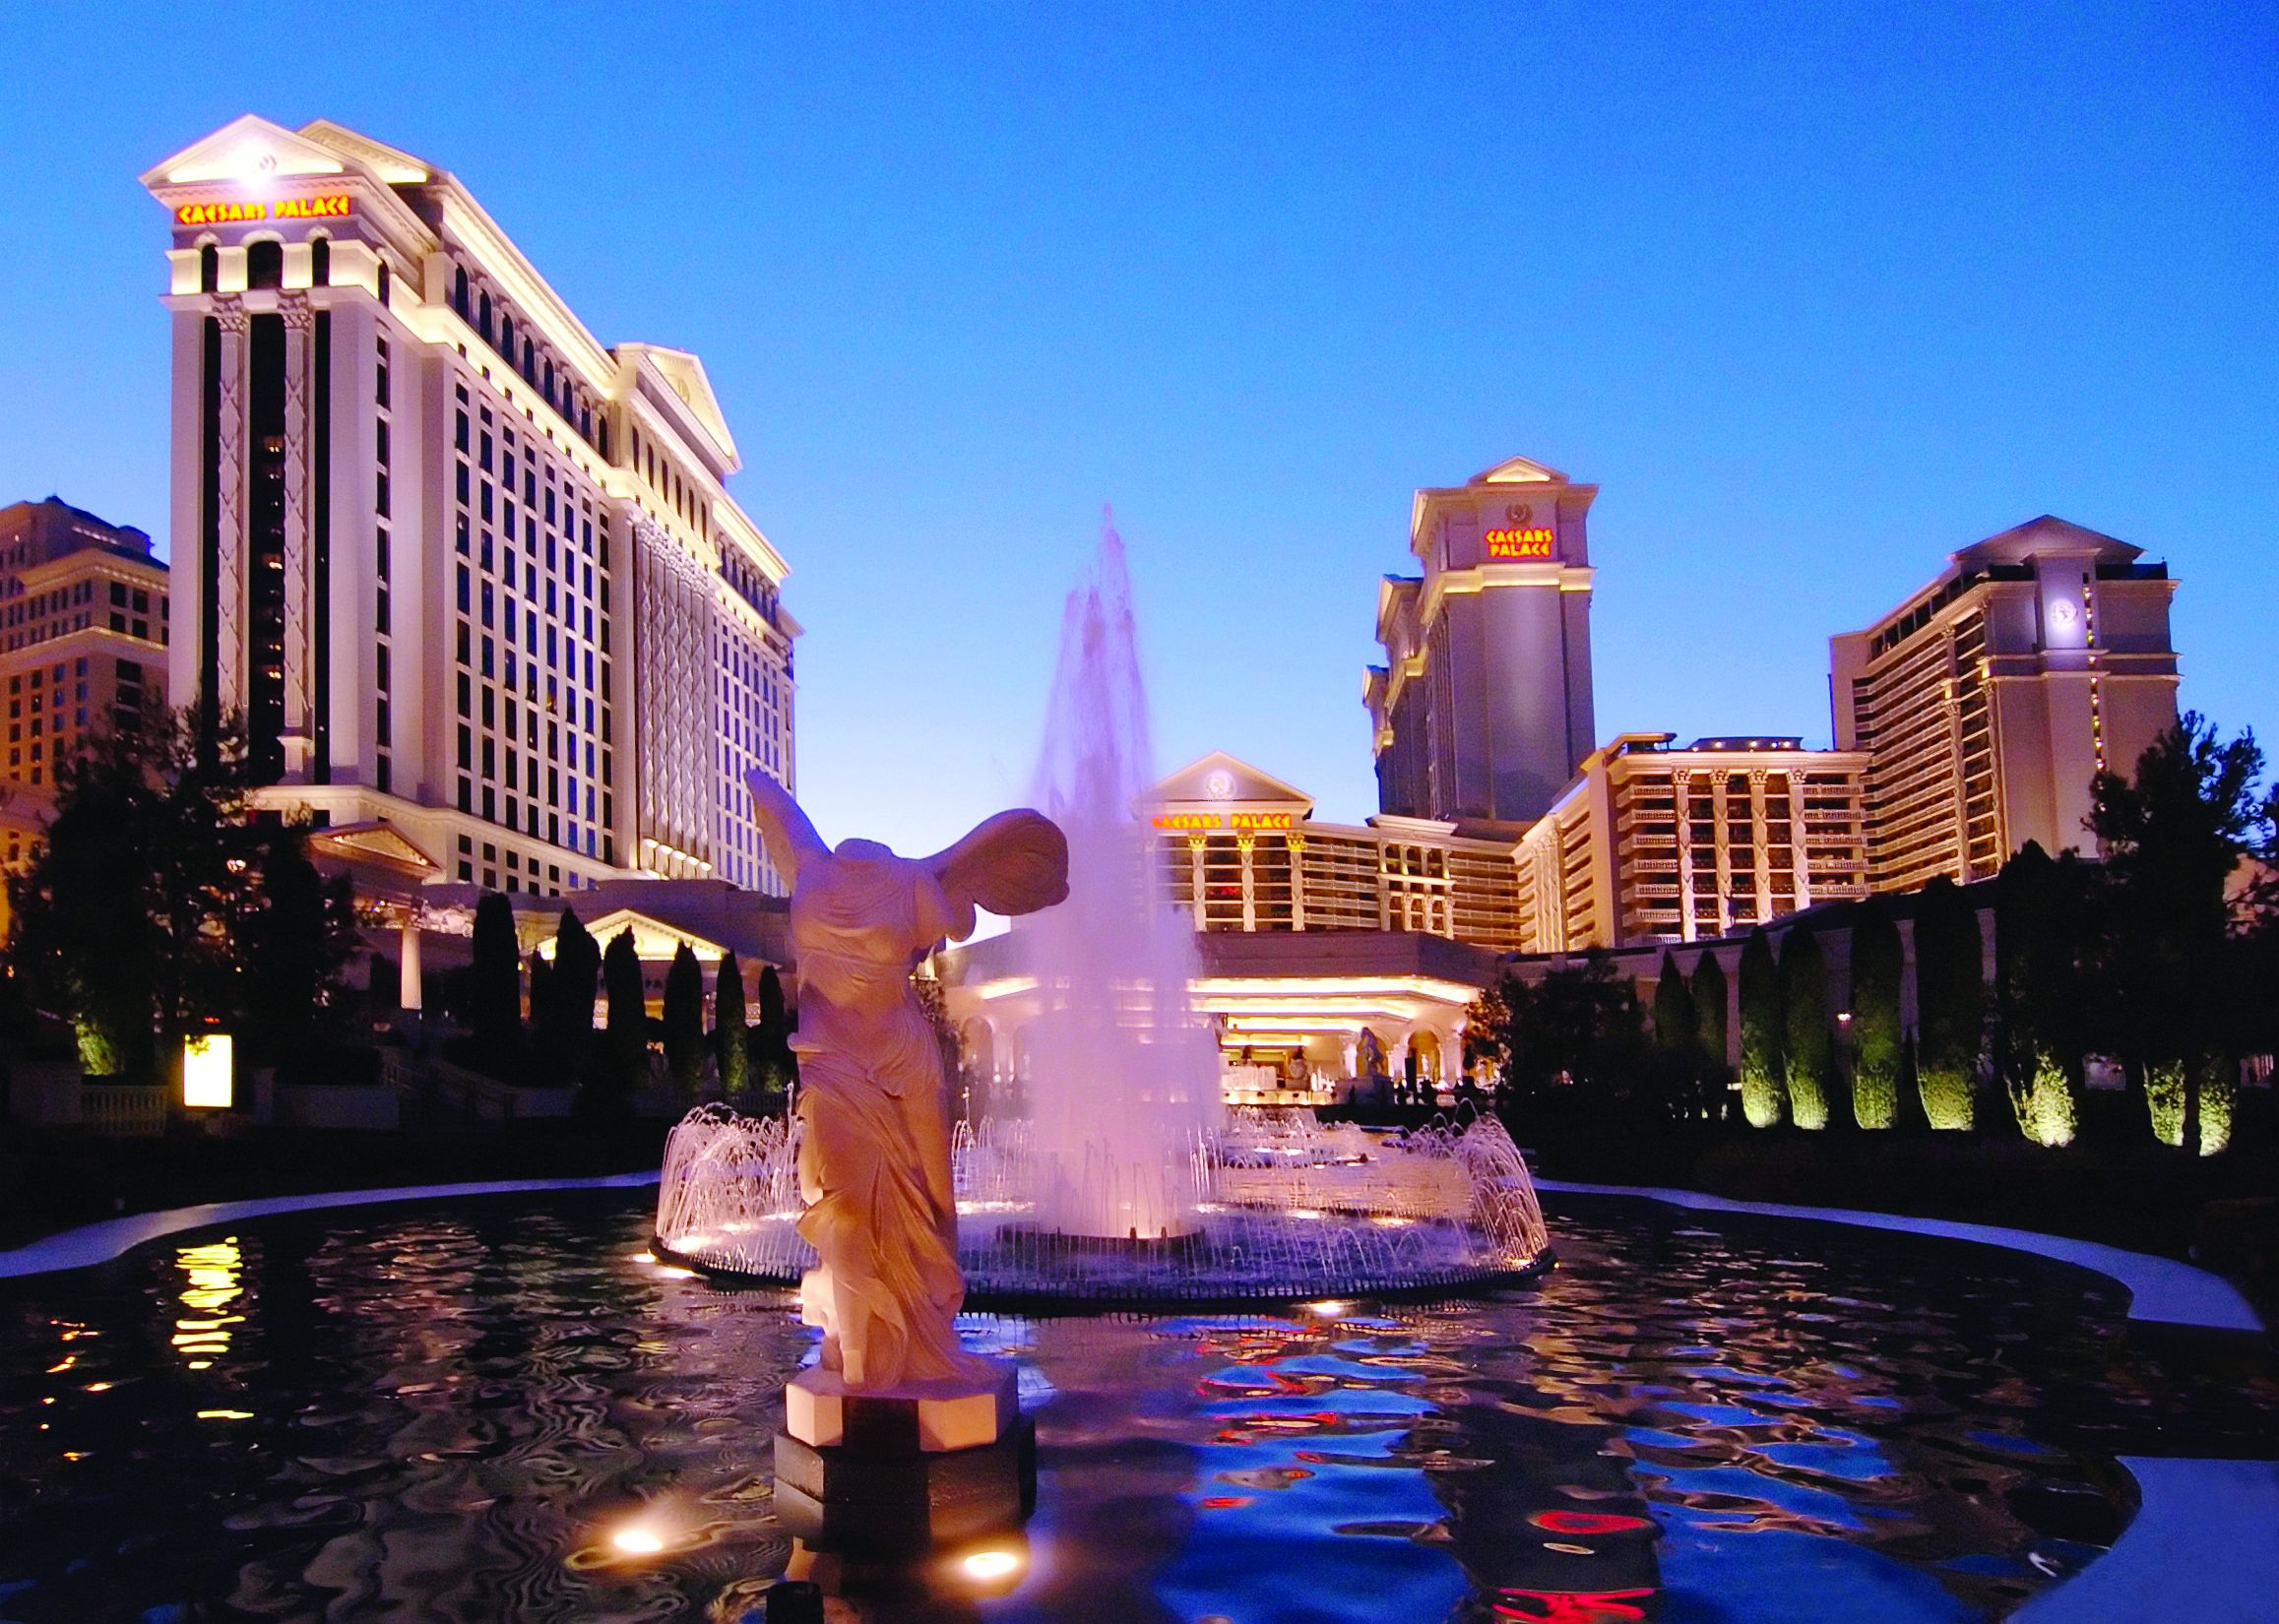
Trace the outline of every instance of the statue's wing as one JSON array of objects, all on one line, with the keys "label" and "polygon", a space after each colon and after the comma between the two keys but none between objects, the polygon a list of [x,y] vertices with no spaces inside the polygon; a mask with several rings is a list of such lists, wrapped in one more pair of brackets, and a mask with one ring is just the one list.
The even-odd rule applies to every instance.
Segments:
[{"label": "statue's wing", "polygon": [[972,932],[976,906],[1008,916],[1034,912],[1060,903],[1068,894],[1068,851],[1066,838],[1056,824],[1038,812],[1026,809],[1003,812],[986,820],[951,847],[922,860],[938,881],[957,917],[952,939],[961,939]]},{"label": "statue's wing", "polygon": [[813,856],[828,854],[829,848],[792,796],[767,773],[756,769],[747,775],[747,784],[753,797],[755,819],[768,854],[775,862],[786,884],[793,884],[801,867]]}]

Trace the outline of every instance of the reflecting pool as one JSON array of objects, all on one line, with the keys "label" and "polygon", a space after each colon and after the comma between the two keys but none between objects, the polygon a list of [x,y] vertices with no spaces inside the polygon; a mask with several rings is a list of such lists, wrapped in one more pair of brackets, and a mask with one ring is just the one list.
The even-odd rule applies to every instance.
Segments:
[{"label": "reflecting pool", "polygon": [[[2120,1290],[2095,1275],[1984,1248],[1561,1196],[1548,1203],[1560,1265],[1538,1284],[1458,1303],[1324,1301],[1270,1314],[967,1320],[973,1343],[1016,1356],[1040,1433],[1041,1502],[1009,1595],[963,1594],[957,1573],[875,1617],[1255,1623],[1306,1620],[1874,1620],[1993,1618],[2098,1555],[2126,1523],[2133,1498],[2117,1453],[2239,1453],[2279,1424],[2279,1392],[2211,1392],[2127,1344]],[[649,1260],[644,1191],[312,1214],[159,1243],[106,1268],[0,1286],[0,1620],[739,1619],[790,1554],[771,1513],[771,1445],[783,1383],[814,1345],[778,1294],[727,1291]]]}]

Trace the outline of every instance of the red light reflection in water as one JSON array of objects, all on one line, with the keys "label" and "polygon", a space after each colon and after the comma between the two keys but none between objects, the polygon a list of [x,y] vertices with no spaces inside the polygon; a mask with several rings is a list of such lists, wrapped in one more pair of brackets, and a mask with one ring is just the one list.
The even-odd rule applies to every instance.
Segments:
[{"label": "red light reflection in water", "polygon": [[1623,1621],[1642,1621],[1648,1616],[1643,1608],[1632,1603],[1655,1595],[1654,1588],[1597,1592],[1556,1592],[1503,1589],[1499,1593],[1504,1599],[1492,1605],[1496,1616],[1539,1624],[1619,1624]]},{"label": "red light reflection in water", "polygon": [[1648,1520],[1620,1514],[1560,1510],[1548,1510],[1533,1514],[1529,1520],[1537,1527],[1551,1532],[1579,1535],[1601,1534],[1641,1530],[1653,1526]]}]

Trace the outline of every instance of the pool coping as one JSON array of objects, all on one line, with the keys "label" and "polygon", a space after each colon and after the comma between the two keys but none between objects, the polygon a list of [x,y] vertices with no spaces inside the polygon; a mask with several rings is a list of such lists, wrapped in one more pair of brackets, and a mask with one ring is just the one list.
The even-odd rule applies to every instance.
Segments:
[{"label": "pool coping", "polygon": [[658,1183],[659,1171],[638,1172],[576,1178],[535,1178],[326,1192],[210,1203],[125,1216],[72,1228],[0,1253],[0,1280],[25,1278],[110,1263],[138,1246],[184,1231],[295,1213],[362,1205],[456,1199],[465,1197],[587,1189],[638,1188]]},{"label": "pool coping", "polygon": [[1538,1192],[1638,1198],[1695,1211],[1811,1220],[1979,1243],[2029,1253],[2100,1273],[2121,1284],[2131,1294],[2127,1317],[2132,1323],[2262,1336],[2268,1328],[2238,1288],[2216,1274],[2177,1260],[2097,1243],[2003,1226],[1851,1210],[1738,1200],[1690,1190],[1546,1179],[1536,1180]]}]

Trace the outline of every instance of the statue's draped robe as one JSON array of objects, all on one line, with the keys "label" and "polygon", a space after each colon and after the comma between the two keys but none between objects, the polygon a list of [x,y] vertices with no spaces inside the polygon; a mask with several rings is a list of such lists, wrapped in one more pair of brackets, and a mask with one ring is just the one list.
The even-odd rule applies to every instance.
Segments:
[{"label": "statue's draped robe", "polygon": [[846,1369],[851,1385],[871,1389],[972,1373],[976,1360],[961,1352],[952,1323],[965,1289],[956,1259],[956,1218],[940,1049],[909,984],[913,966],[954,925],[954,911],[932,870],[868,842],[852,841],[801,865],[791,908],[791,937],[799,969],[800,1182],[809,1203],[797,1226],[816,1251],[822,1267],[805,1282],[806,1317],[826,1330],[825,1365]]}]

